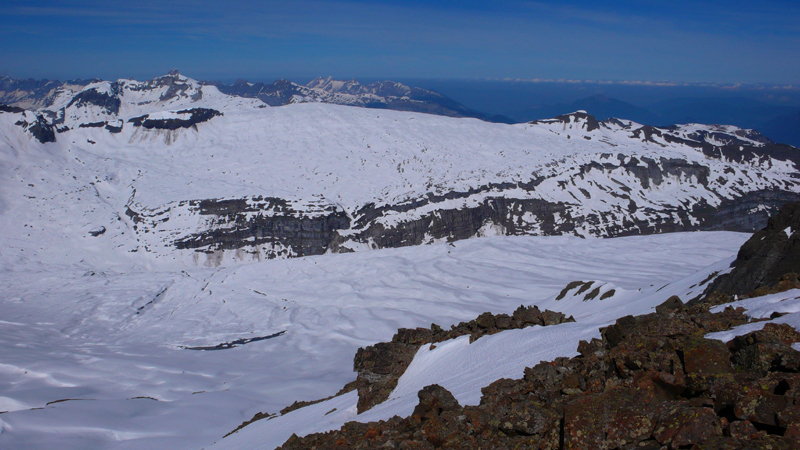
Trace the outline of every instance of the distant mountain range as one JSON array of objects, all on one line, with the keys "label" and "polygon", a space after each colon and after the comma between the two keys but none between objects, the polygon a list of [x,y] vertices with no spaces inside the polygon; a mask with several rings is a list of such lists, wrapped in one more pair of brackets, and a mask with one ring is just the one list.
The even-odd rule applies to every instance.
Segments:
[{"label": "distant mountain range", "polygon": [[[293,103],[318,102],[362,107],[427,113],[451,117],[470,117],[492,122],[513,123],[513,119],[498,115],[492,115],[473,110],[454,100],[434,91],[408,86],[394,81],[381,81],[362,86],[356,79],[343,81],[319,77],[304,85],[282,79],[269,84],[261,83],[252,83],[241,79],[230,85],[216,81],[201,81],[200,84],[214,86],[224,94],[237,97],[258,99],[270,106],[282,106]],[[99,79],[73,80],[63,82],[55,80],[23,80],[4,77],[0,79],[0,104],[9,105],[31,110],[51,107],[60,92],[79,90],[91,84],[103,81]],[[167,76],[179,77],[179,71],[173,70]]]},{"label": "distant mountain range", "polygon": [[[800,107],[781,106],[743,97],[679,97],[640,106],[602,94],[597,94],[568,103],[554,103],[520,109],[510,105],[500,114],[491,114],[469,107],[435,90],[409,86],[395,81],[378,81],[364,85],[355,80],[340,80],[319,77],[304,85],[283,79],[268,84],[260,82],[254,83],[241,79],[231,84],[214,81],[201,81],[200,84],[214,86],[224,94],[237,97],[258,99],[270,106],[281,106],[293,103],[318,102],[362,107],[427,113],[451,117],[469,117],[497,123],[518,123],[549,118],[579,110],[586,110],[599,120],[611,118],[624,118],[638,123],[665,126],[690,123],[734,125],[741,128],[754,129],[776,142],[800,146]],[[32,110],[51,107],[59,90],[79,90],[101,79],[72,80],[64,82],[53,80],[14,79],[4,76],[0,81],[0,103]],[[491,97],[492,91],[484,94]]]}]

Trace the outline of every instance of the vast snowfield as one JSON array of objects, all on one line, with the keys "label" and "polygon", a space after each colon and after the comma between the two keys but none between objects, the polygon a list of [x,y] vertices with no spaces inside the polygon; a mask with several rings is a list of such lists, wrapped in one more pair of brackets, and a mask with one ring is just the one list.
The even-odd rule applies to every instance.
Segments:
[{"label": "vast snowfield", "polygon": [[[645,313],[676,292],[685,299],[702,291],[700,284],[713,271],[724,270],[748,235],[723,232],[700,232],[611,239],[583,239],[575,237],[492,237],[436,245],[270,261],[212,269],[199,268],[102,270],[85,265],[4,264],[0,279],[0,412],[0,448],[200,449],[215,443],[222,448],[273,448],[291,435],[340,426],[346,420],[372,420],[411,413],[419,387],[437,382],[452,390],[461,403],[478,403],[481,387],[500,377],[521,377],[523,368],[554,357],[574,355],[579,340],[599,336],[597,328],[623,315]],[[354,393],[271,420],[260,421],[227,438],[221,437],[258,412],[275,413],[295,401],[329,397],[355,377],[351,362],[358,347],[390,339],[398,327],[430,326],[432,321],[445,327],[485,312],[510,312],[522,303],[573,314],[577,323],[512,331],[481,339],[470,345],[462,337],[431,350],[422,349],[388,402],[356,418]],[[617,294],[602,301],[569,296],[557,302],[554,298],[569,281],[597,281]],[[190,351],[186,346],[211,346],[240,339],[272,335],[281,332],[280,336],[218,351]]]}]

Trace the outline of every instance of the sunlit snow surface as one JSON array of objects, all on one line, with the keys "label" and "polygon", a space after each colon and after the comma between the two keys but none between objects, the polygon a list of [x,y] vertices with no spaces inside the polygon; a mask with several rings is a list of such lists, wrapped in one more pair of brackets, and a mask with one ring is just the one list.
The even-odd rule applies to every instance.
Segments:
[{"label": "sunlit snow surface", "polygon": [[[793,289],[788,291],[739,301],[715,307],[712,311],[718,312],[727,307],[744,307],[748,316],[759,319],[767,319],[774,313],[782,313],[780,317],[767,321],[756,322],[738,326],[730,330],[707,334],[707,338],[717,339],[727,342],[738,336],[762,329],[767,323],[788,324],[800,331],[800,290]],[[800,343],[796,343],[792,346],[800,352]]]},{"label": "sunlit snow surface", "polygon": [[[700,293],[708,273],[725,270],[747,235],[736,233],[687,233],[612,239],[582,239],[575,237],[493,237],[426,246],[272,261],[213,269],[166,267],[145,270],[133,264],[103,271],[86,264],[72,265],[25,261],[17,265],[3,264],[0,280],[0,412],[0,448],[31,448],[198,449],[216,444],[222,448],[274,448],[290,435],[335,428],[348,420],[373,420],[411,413],[419,387],[436,382],[446,386],[464,404],[477,404],[481,387],[500,377],[521,377],[523,368],[554,357],[574,355],[578,340],[598,336],[597,328],[623,315],[645,313],[674,293],[688,299]],[[358,347],[390,339],[398,327],[430,326],[433,321],[445,327],[487,311],[509,313],[522,303],[573,314],[578,323],[500,333],[469,345],[463,337],[419,353],[389,401],[356,418],[354,393],[271,420],[262,420],[227,438],[221,437],[258,412],[274,413],[295,401],[329,397],[355,377],[351,362]],[[553,300],[568,281],[594,281],[617,293],[606,300],[583,301],[582,296]],[[189,351],[182,346],[210,346],[239,339],[271,335],[283,331],[281,336],[219,351]]]}]

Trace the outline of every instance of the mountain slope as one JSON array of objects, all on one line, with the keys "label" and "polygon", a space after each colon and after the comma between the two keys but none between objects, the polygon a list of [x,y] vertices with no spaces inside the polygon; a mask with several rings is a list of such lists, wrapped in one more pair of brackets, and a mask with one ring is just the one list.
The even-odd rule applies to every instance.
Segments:
[{"label": "mountain slope", "polygon": [[[800,198],[796,148],[774,143],[754,131],[728,126],[685,125],[658,128],[618,119],[599,121],[583,111],[525,124],[512,125],[399,111],[352,108],[315,102],[271,108],[259,100],[224,94],[216,88],[174,73],[145,82],[130,80],[92,82],[80,89],[61,88],[47,109],[0,112],[0,156],[3,162],[2,221],[12,254],[25,258],[21,250],[33,242],[52,258],[83,259],[91,256],[215,265],[234,262],[413,245],[491,235],[569,235],[605,237],[693,230],[755,230],[782,203]],[[342,92],[368,88],[321,81],[329,89]]]}]

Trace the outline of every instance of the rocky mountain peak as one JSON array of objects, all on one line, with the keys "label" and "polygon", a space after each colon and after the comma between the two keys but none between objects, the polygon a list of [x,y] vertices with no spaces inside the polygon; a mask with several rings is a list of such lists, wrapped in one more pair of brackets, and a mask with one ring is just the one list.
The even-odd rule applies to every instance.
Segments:
[{"label": "rocky mountain peak", "polygon": [[563,124],[564,130],[569,126],[570,129],[574,127],[590,132],[600,128],[600,125],[597,119],[592,115],[583,110],[577,110],[577,111],[570,113],[557,116],[551,119],[544,119],[530,122],[530,124],[537,125],[544,125]]}]

